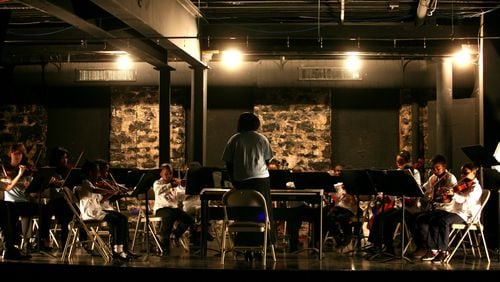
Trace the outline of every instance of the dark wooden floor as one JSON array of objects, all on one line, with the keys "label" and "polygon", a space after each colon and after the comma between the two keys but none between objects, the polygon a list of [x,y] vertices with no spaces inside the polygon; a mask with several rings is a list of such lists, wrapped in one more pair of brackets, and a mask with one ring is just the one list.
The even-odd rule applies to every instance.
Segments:
[{"label": "dark wooden floor", "polygon": [[[120,262],[105,263],[101,257],[88,255],[84,250],[77,249],[75,254],[70,262],[62,262],[58,251],[48,254],[32,253],[32,259],[25,261],[15,261],[1,260],[0,265],[0,274],[10,273],[14,274],[25,273],[29,275],[49,275],[53,280],[62,277],[67,273],[73,276],[81,274],[103,275],[110,274],[118,278],[129,278],[140,274],[152,280],[155,275],[167,275],[180,274],[184,277],[198,277],[208,275],[215,275],[218,280],[233,277],[229,280],[253,280],[262,277],[281,279],[285,277],[307,279],[328,273],[349,272],[353,274],[369,275],[374,278],[379,277],[386,271],[392,271],[390,275],[398,275],[392,272],[411,271],[413,276],[422,274],[422,278],[428,277],[428,271],[433,271],[433,277],[439,272],[447,277],[463,278],[464,272],[474,273],[476,278],[480,275],[496,275],[500,270],[500,264],[498,254],[492,251],[492,261],[488,264],[485,258],[481,259],[465,258],[459,254],[448,264],[404,260],[399,258],[383,262],[383,258],[371,260],[366,258],[366,253],[341,253],[337,250],[329,250],[325,252],[321,261],[314,252],[306,251],[295,254],[278,252],[276,263],[269,259],[265,268],[260,261],[246,262],[241,255],[235,259],[231,254],[227,257],[224,265],[220,263],[220,258],[216,251],[209,251],[207,258],[201,258],[198,254],[187,252],[180,248],[172,250],[172,254],[168,257],[161,257],[152,252],[149,256],[143,252],[141,258],[126,263]],[[237,274],[239,278],[233,278]]]}]

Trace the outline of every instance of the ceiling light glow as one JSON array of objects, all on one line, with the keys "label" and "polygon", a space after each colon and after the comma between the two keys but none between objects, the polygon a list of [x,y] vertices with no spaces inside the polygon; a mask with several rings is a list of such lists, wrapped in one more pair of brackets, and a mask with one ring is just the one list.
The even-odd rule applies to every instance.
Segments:
[{"label": "ceiling light glow", "polygon": [[453,55],[455,64],[461,67],[464,67],[473,63],[472,51],[468,46],[464,45],[463,45],[461,50],[456,53]]},{"label": "ceiling light glow", "polygon": [[345,67],[352,71],[356,71],[360,69],[361,67],[361,61],[358,54],[354,52],[350,53],[349,52],[345,61]]},{"label": "ceiling light glow", "polygon": [[119,56],[116,61],[118,68],[124,70],[132,68],[132,63],[133,63],[131,59],[128,55],[122,55],[124,56]]},{"label": "ceiling light glow", "polygon": [[221,60],[223,65],[224,65],[228,68],[233,69],[237,67],[241,64],[243,56],[241,52],[237,50],[231,49],[232,50],[227,50],[222,52],[222,56]]}]

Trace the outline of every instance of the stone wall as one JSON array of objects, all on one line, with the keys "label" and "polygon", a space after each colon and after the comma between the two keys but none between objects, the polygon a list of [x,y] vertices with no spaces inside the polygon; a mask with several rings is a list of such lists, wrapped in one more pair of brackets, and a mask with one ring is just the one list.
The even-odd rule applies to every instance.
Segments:
[{"label": "stone wall", "polygon": [[[418,154],[417,155],[428,159],[427,153],[428,151],[428,112],[427,105],[420,101],[425,101],[427,93],[422,94],[420,93],[413,93],[405,89],[401,91],[401,104],[399,114],[399,135],[400,149],[409,151],[418,150]],[[412,144],[412,136],[413,132],[412,123],[412,102],[417,101],[419,105],[418,110],[418,133],[419,135],[418,140],[419,144]]]},{"label": "stone wall", "polygon": [[[112,89],[111,102],[110,150],[110,162],[112,167],[131,167],[144,169],[151,168],[157,168],[159,160],[159,93],[157,87],[116,87]],[[185,111],[181,105],[171,105],[171,134],[170,138],[172,163],[183,162],[185,155]]]},{"label": "stone wall", "polygon": [[256,96],[254,108],[254,112],[260,117],[262,124],[260,131],[269,139],[276,159],[281,160],[285,158],[291,168],[299,166],[307,170],[315,170],[324,171],[330,169],[331,163],[331,98],[329,89],[262,89],[260,94]]},{"label": "stone wall", "polygon": [[4,105],[0,106],[0,132],[1,156],[4,157],[8,154],[9,146],[17,142],[21,142],[25,144],[28,157],[32,162],[39,161],[37,164],[43,164],[45,160],[47,132],[47,112],[45,107],[39,105],[25,104],[20,105]]}]

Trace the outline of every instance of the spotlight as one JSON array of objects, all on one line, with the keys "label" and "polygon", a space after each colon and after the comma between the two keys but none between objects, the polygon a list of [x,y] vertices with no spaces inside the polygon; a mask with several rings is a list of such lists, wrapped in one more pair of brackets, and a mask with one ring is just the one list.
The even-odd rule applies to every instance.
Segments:
[{"label": "spotlight", "polygon": [[222,52],[222,56],[221,61],[222,59],[222,64],[231,69],[233,69],[237,67],[241,64],[242,60],[242,54],[240,51],[233,49],[229,49],[231,50],[226,50]]},{"label": "spotlight", "polygon": [[122,55],[117,58],[116,63],[119,69],[126,70],[126,69],[130,69],[132,66],[132,62],[131,58],[127,55]]},{"label": "spotlight", "polygon": [[461,50],[457,52],[453,55],[455,64],[460,67],[464,67],[473,63],[473,59],[472,54],[473,56],[473,52],[471,49],[468,45],[462,45],[462,46]]},{"label": "spotlight", "polygon": [[358,53],[354,52],[349,52],[348,54],[347,52],[347,57],[345,61],[345,66],[348,70],[353,71],[358,71],[361,67],[361,61],[359,57]]}]

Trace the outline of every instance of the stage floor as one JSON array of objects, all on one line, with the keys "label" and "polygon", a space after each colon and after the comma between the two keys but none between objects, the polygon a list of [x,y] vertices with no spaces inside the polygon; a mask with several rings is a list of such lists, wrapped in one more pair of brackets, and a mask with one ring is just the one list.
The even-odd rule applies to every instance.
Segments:
[{"label": "stage floor", "polygon": [[341,253],[337,250],[325,250],[322,261],[318,259],[317,253],[308,250],[295,254],[277,252],[277,261],[275,262],[269,257],[265,268],[260,261],[248,262],[241,255],[235,258],[229,253],[224,264],[220,264],[220,257],[215,251],[209,250],[206,258],[201,258],[197,253],[190,253],[180,249],[173,249],[170,257],[161,257],[152,252],[149,256],[142,252],[142,257],[129,262],[114,262],[106,263],[100,256],[91,256],[83,250],[77,249],[70,262],[62,262],[60,257],[61,253],[57,251],[49,254],[39,253],[32,253],[32,259],[25,261],[18,261],[0,260],[0,273],[4,274],[8,272],[17,275],[48,275],[55,279],[66,273],[73,275],[101,274],[110,273],[118,278],[129,278],[135,275],[142,275],[149,276],[152,280],[155,274],[164,275],[180,274],[187,277],[199,277],[199,275],[211,275],[211,273],[220,277],[221,273],[242,275],[241,280],[260,277],[263,271],[268,278],[274,277],[278,278],[289,277],[309,279],[318,274],[325,274],[325,272],[348,272],[363,274],[385,271],[408,271],[416,273],[414,274],[440,271],[448,277],[452,274],[458,274],[457,278],[469,271],[478,274],[496,274],[500,269],[500,261],[497,253],[491,252],[491,263],[488,264],[486,259],[463,258],[462,254],[457,254],[449,264],[424,262],[418,260],[408,261],[400,258],[384,261],[387,257],[369,260],[364,252],[352,253]]}]

